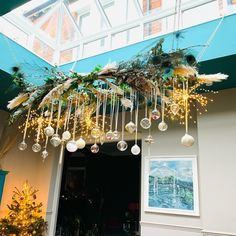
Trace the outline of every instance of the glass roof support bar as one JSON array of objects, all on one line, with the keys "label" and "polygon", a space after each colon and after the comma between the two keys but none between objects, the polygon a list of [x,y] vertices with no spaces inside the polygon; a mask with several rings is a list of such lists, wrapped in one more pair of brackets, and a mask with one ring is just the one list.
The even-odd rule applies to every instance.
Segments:
[{"label": "glass roof support bar", "polygon": [[56,5],[49,10],[37,23],[38,24],[36,24],[39,29],[52,15],[60,6],[59,2],[57,2]]},{"label": "glass roof support bar", "polygon": [[101,0],[94,0],[97,7],[105,23],[108,28],[111,28],[112,26],[110,21],[106,14],[102,5],[100,1]]},{"label": "glass roof support bar", "polygon": [[139,16],[139,17],[143,17],[143,12],[139,2],[139,0],[131,0],[133,1]]},{"label": "glass roof support bar", "polygon": [[83,34],[80,28],[75,21],[73,16],[72,15],[70,11],[64,2],[62,3],[64,8],[66,12],[70,18],[76,30],[80,37],[83,37]]}]

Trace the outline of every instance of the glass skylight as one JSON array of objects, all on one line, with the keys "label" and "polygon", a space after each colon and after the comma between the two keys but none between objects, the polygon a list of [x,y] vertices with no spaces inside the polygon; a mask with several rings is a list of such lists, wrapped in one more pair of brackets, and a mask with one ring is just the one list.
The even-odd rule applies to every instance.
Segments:
[{"label": "glass skylight", "polygon": [[228,0],[181,0],[174,1],[172,0],[33,0],[0,18],[0,31],[17,42],[35,53],[52,64],[63,64],[118,48],[153,37],[172,32],[175,30],[188,27],[221,17],[225,13],[234,13],[236,4],[235,1]]}]

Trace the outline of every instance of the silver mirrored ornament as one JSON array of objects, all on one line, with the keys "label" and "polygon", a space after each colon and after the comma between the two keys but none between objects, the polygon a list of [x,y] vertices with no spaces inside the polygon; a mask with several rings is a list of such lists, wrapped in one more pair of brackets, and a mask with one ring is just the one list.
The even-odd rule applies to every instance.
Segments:
[{"label": "silver mirrored ornament", "polygon": [[172,113],[172,114],[176,115],[178,113],[179,109],[180,109],[178,104],[174,103],[172,105],[171,103],[170,109]]},{"label": "silver mirrored ornament", "polygon": [[66,149],[70,152],[75,152],[78,148],[77,144],[75,140],[71,140],[69,141],[68,141],[66,145]]},{"label": "silver mirrored ornament", "polygon": [[167,130],[168,129],[168,125],[163,121],[161,121],[158,125],[158,129],[163,132]]},{"label": "silver mirrored ornament", "polygon": [[41,157],[43,158],[43,161],[47,158],[49,154],[47,150],[46,149],[42,151],[44,152],[41,153]]},{"label": "silver mirrored ornament", "polygon": [[136,130],[136,125],[131,121],[125,125],[125,129],[131,134],[135,132]]},{"label": "silver mirrored ornament", "polygon": [[141,149],[140,148],[136,143],[133,147],[132,145],[131,152],[133,155],[137,155],[140,154]]},{"label": "silver mirrored ornament", "polygon": [[71,137],[71,133],[67,130],[68,131],[64,131],[62,135],[62,140],[64,141],[68,141]]},{"label": "silver mirrored ornament", "polygon": [[21,144],[20,142],[18,146],[19,150],[23,151],[27,149],[27,145],[24,140],[23,142],[22,140]]},{"label": "silver mirrored ornament", "polygon": [[113,132],[113,138],[114,140],[118,140],[120,137],[120,132],[116,130]]},{"label": "silver mirrored ornament", "polygon": [[44,134],[48,137],[49,137],[53,136],[54,132],[54,128],[51,126],[49,126],[44,129]]},{"label": "silver mirrored ornament", "polygon": [[151,112],[151,118],[154,120],[158,120],[159,119],[161,115],[159,110],[155,109]]},{"label": "silver mirrored ornament", "polygon": [[109,130],[106,134],[106,139],[110,141],[111,140],[113,140],[114,136],[113,132],[111,131],[113,130]]},{"label": "silver mirrored ornament", "polygon": [[34,145],[33,143],[32,149],[33,151],[37,153],[37,152],[41,151],[41,145],[39,143],[35,143]]},{"label": "silver mirrored ornament", "polygon": [[120,151],[125,151],[128,147],[128,145],[126,141],[122,140],[118,142],[117,145],[117,149]]},{"label": "silver mirrored ornament", "polygon": [[151,123],[150,119],[146,118],[143,118],[140,122],[140,126],[144,129],[149,129],[151,127]]},{"label": "silver mirrored ornament", "polygon": [[195,140],[194,139],[192,136],[186,133],[181,139],[182,146],[183,145],[187,147],[189,147],[193,145]]},{"label": "silver mirrored ornament", "polygon": [[99,147],[96,143],[92,145],[90,149],[92,153],[98,153],[99,151]]},{"label": "silver mirrored ornament", "polygon": [[50,140],[50,142],[54,147],[58,147],[61,143],[61,140],[59,135],[58,134],[54,134]]}]

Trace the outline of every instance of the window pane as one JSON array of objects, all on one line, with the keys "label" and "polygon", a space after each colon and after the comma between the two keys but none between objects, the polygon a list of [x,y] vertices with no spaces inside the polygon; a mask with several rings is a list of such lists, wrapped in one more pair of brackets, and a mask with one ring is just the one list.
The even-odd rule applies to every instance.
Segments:
[{"label": "window pane", "polygon": [[73,59],[73,50],[77,50],[75,49],[67,49],[69,50],[65,50],[61,52],[60,53],[60,64],[64,64],[72,61]]},{"label": "window pane", "polygon": [[103,38],[102,38],[98,40],[91,42],[88,43],[84,45],[84,50],[83,57],[87,57],[95,55],[101,53],[105,51],[107,47],[106,48],[107,42],[107,37]]},{"label": "window pane", "polygon": [[144,37],[151,36],[149,35],[154,35],[160,33],[162,30],[162,20],[154,20],[156,21],[149,22],[145,24],[144,25]]},{"label": "window pane", "polygon": [[112,49],[118,48],[126,45],[127,44],[127,40],[128,34],[127,36],[127,31],[125,31],[112,35]]},{"label": "window pane", "polygon": [[33,51],[40,56],[46,60],[52,63],[53,60],[53,56],[54,50],[46,44],[39,39],[37,38],[35,38],[33,46]]}]

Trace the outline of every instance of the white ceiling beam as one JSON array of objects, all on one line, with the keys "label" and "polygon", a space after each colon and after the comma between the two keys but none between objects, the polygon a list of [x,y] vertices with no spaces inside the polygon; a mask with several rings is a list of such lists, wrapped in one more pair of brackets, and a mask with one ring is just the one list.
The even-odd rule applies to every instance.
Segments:
[{"label": "white ceiling beam", "polygon": [[139,17],[143,17],[143,12],[139,2],[139,0],[132,0],[134,3],[136,9],[139,16]]},{"label": "white ceiling beam", "polygon": [[105,12],[105,11],[100,1],[101,0],[94,0],[95,3],[104,21],[107,27],[110,28],[112,27],[111,23]]},{"label": "white ceiling beam", "polygon": [[75,20],[67,6],[63,3],[62,3],[64,8],[72,22],[76,30],[80,37],[83,37],[83,34],[80,28],[75,21]]}]

